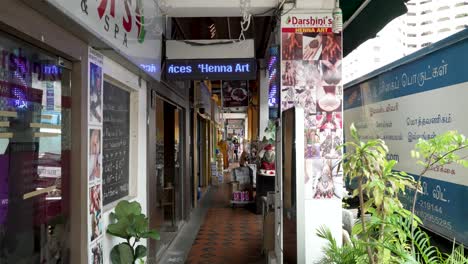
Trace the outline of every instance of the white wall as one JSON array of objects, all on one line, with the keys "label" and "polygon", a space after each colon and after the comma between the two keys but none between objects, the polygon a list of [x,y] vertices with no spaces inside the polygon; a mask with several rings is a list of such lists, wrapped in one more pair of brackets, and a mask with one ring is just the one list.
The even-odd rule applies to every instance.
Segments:
[{"label": "white wall", "polygon": [[[146,82],[142,79],[140,88],[138,84],[138,76],[124,68],[120,65],[105,56],[104,61],[104,74],[110,77],[135,92],[135,100],[131,100],[131,104],[136,108],[135,114],[131,113],[131,119],[135,118],[137,125],[131,128],[131,148],[135,146],[136,157],[131,161],[130,168],[130,185],[131,193],[136,194],[130,201],[137,201],[141,204],[143,213],[148,214],[147,205],[146,161],[147,131],[146,123],[147,117],[147,95]],[[104,263],[110,263],[109,255],[113,246],[122,242],[124,240],[105,234],[103,242]],[[109,221],[109,215],[113,210],[105,207],[103,217],[104,233]],[[141,244],[146,245],[146,241]]]},{"label": "white wall", "polygon": [[224,59],[233,58],[237,59],[242,58],[251,58],[255,57],[255,44],[253,39],[247,39],[243,41],[230,43],[230,40],[221,40],[217,39],[215,40],[190,40],[194,42],[206,44],[211,43],[226,42],[230,44],[206,45],[201,45],[197,46],[185,43],[184,41],[174,40],[168,40],[166,44],[167,50],[167,59]]}]

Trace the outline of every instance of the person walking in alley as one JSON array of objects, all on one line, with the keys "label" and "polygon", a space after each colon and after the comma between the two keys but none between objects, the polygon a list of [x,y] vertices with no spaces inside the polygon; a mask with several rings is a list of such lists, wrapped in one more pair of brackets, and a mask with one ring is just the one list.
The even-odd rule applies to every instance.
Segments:
[{"label": "person walking in alley", "polygon": [[234,142],[234,151],[235,161],[238,161],[239,159],[238,155],[239,151],[239,143],[237,139],[235,139]]}]

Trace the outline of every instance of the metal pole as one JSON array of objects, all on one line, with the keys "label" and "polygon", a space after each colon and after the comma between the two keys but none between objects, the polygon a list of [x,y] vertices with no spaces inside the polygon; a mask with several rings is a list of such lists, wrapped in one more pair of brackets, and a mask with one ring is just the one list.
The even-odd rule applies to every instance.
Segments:
[{"label": "metal pole", "polygon": [[224,105],[223,88],[223,81],[220,81],[221,99],[221,107],[222,119],[221,117],[222,125],[223,135],[223,139],[226,140],[227,136],[227,132],[225,127],[224,110]]}]

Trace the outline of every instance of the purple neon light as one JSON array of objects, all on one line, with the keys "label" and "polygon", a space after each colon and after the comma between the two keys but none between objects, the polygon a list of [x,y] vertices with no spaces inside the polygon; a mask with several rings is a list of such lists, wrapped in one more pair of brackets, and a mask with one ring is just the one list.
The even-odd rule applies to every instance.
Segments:
[{"label": "purple neon light", "polygon": [[269,78],[269,93],[268,102],[270,107],[273,107],[278,104],[276,96],[278,90],[276,81],[277,75],[277,63],[278,57],[273,55],[270,58],[268,66]]}]

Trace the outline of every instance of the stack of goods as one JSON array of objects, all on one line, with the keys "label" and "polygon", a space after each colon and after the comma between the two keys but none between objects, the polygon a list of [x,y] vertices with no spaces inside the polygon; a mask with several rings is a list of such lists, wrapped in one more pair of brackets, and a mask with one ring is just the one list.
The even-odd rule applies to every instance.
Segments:
[{"label": "stack of goods", "polygon": [[235,181],[233,181],[229,183],[229,191],[228,200],[233,200],[234,194],[234,193],[239,191],[239,182]]},{"label": "stack of goods", "polygon": [[252,189],[252,177],[250,169],[247,167],[239,167],[234,169],[233,170],[233,176],[235,181],[239,182],[240,191],[241,190]]},{"label": "stack of goods", "polygon": [[[253,200],[252,183],[252,177],[251,170],[247,167],[241,167],[233,169],[233,177],[236,189],[232,188],[231,197],[231,201],[236,202],[245,202]],[[234,188],[234,183],[233,186]]]},{"label": "stack of goods", "polygon": [[232,200],[235,201],[251,201],[251,195],[249,191],[234,191],[232,195]]}]

